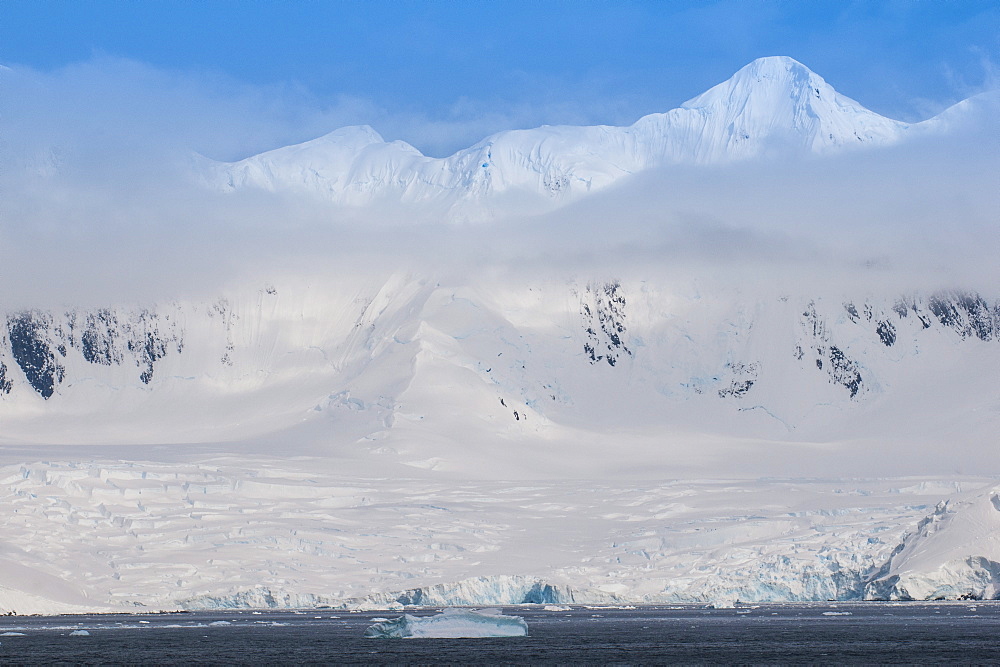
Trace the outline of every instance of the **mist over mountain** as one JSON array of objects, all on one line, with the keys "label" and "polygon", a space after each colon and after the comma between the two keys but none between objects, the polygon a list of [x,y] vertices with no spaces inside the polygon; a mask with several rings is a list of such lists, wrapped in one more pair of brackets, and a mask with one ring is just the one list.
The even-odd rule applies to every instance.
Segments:
[{"label": "mist over mountain", "polygon": [[[394,419],[403,387],[419,385],[421,358],[449,360],[476,335],[483,340],[458,355],[471,383],[489,394],[503,387],[550,425],[577,428],[606,400],[621,401],[610,423],[640,423],[724,389],[732,374],[749,373],[738,399],[747,403],[766,386],[763,356],[777,355],[769,414],[783,414],[795,386],[844,384],[812,360],[809,372],[784,367],[811,344],[822,358],[835,348],[870,393],[851,386],[828,400],[877,412],[872,396],[892,392],[877,359],[899,356],[876,332],[917,320],[954,328],[986,317],[973,339],[992,340],[995,315],[995,213],[996,95],[980,95],[918,124],[883,118],[833,90],[821,77],[790,57],[766,57],[674,110],[641,118],[629,127],[547,127],[498,133],[446,158],[429,158],[402,141],[386,142],[370,127],[346,127],[312,141],[224,164],[193,155],[133,169],[134,178],[84,175],[81,164],[55,150],[4,171],[11,194],[5,207],[6,271],[31,278],[6,295],[9,322],[2,352],[7,438],[24,418],[23,437],[39,439],[39,416],[52,425],[59,410],[123,410],[123,420],[157,407],[171,385],[212,386],[226,394],[250,376],[262,402],[274,402],[274,362],[322,349],[326,363],[301,362],[318,384],[288,402],[286,418],[252,408],[274,428],[358,383],[372,388],[366,402],[387,404],[364,430]],[[531,339],[516,354],[552,371],[497,379],[486,350]],[[794,333],[820,302],[826,331],[844,323],[872,330],[818,343]],[[608,379],[591,366],[614,359],[637,368],[612,376],[625,383],[608,398]],[[542,387],[566,384],[590,398],[568,396],[541,403]],[[229,437],[211,419],[183,439]],[[771,349],[755,332],[779,325],[788,339]],[[458,336],[450,323],[455,317],[473,327],[443,347],[424,338]],[[304,339],[291,323],[306,314],[321,326]],[[747,406],[716,401],[709,410],[738,415]],[[789,408],[796,416],[773,418],[794,432],[805,408]],[[386,339],[400,342],[394,362],[379,359]],[[832,438],[824,421],[807,439]],[[766,438],[776,435],[757,423],[746,431]],[[729,344],[716,344],[724,330],[739,332]],[[945,316],[931,307],[944,302],[958,314]],[[531,324],[518,322],[524,309],[535,311]],[[620,349],[601,356],[595,349],[606,343]],[[122,442],[147,437],[127,430]],[[109,439],[99,428],[88,439]]]},{"label": "mist over mountain", "polygon": [[[385,141],[371,126],[347,126],[309,141],[224,163],[104,124],[102,134],[16,135],[0,147],[5,291],[0,347],[0,444],[10,452],[96,452],[109,458],[155,458],[179,476],[228,502],[248,489],[307,499],[311,476],[256,482],[252,473],[169,468],[170,461],[307,460],[350,479],[494,480],[608,480],[1000,474],[992,446],[1000,423],[1000,393],[992,371],[1000,366],[1000,291],[997,287],[1000,135],[997,94],[978,95],[920,123],[904,123],[872,113],[790,57],[766,57],[676,109],[640,118],[631,126],[549,126],[500,132],[444,158],[429,157],[403,141]],[[849,554],[833,563],[853,578],[836,591],[822,587],[828,570],[775,564],[774,576],[789,585],[785,598],[955,593],[986,566],[966,563],[958,574],[891,579],[915,542],[884,512],[837,544]],[[498,603],[533,594],[530,566],[510,573],[496,565],[384,576],[378,594],[398,591],[411,575],[446,583],[488,575],[447,594],[418,587],[420,597]],[[147,479],[125,466],[9,471],[89,506],[105,492],[128,499]],[[205,592],[199,583],[219,574],[213,564],[170,591],[151,594],[149,604],[244,605],[286,594],[286,603],[326,600],[307,585],[254,593],[242,576]],[[646,589],[639,579],[608,589],[597,567],[578,599],[639,599]],[[706,582],[650,593],[644,600],[707,599],[714,589]],[[723,578],[719,594],[734,595],[744,577],[735,569]],[[573,566],[549,572],[567,600]],[[963,499],[971,514],[988,513],[986,495]],[[100,503],[118,524],[147,520]],[[97,492],[76,477],[118,480]],[[641,548],[668,560],[666,542]],[[943,509],[934,521],[963,526]],[[893,540],[869,542],[890,525]]]},{"label": "mist over mountain", "polygon": [[[760,254],[760,272],[779,264],[775,253],[801,258],[840,253],[838,261],[905,265],[918,255],[915,279],[943,272],[945,282],[963,282],[951,273],[991,272],[994,263],[979,257],[995,234],[996,94],[980,94],[923,123],[907,124],[880,117],[836,92],[817,75],[790,58],[762,58],[679,109],[646,117],[629,127],[548,127],[499,133],[445,159],[427,158],[401,142],[383,143],[372,129],[346,128],[316,140],[231,163],[212,162],[188,152],[175,126],[192,123],[164,91],[184,89],[177,81],[158,81],[157,98],[137,92],[128,117],[86,108],[87,115],[56,114],[44,134],[31,127],[31,115],[47,114],[38,104],[59,110],[55,91],[21,71],[3,71],[6,88],[17,93],[4,117],[8,139],[0,148],[7,167],[0,175],[5,193],[2,234],[10,276],[32,275],[5,298],[16,307],[145,302],[190,295],[209,299],[252,272],[264,279],[284,270],[343,263],[452,267],[537,263],[544,271],[560,265],[633,267],[644,255],[661,267],[653,249],[667,253],[672,263],[706,259],[712,273],[724,260]],[[220,127],[219,113],[202,100],[192,106]],[[173,125],[148,110],[155,104],[170,111]],[[106,85],[90,82],[102,95]]]}]

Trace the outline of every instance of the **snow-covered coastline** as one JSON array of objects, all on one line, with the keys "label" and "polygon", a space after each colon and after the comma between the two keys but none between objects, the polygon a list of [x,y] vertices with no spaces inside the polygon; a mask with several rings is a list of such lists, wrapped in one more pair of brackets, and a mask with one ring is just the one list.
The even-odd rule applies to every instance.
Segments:
[{"label": "snow-covered coastline", "polygon": [[266,608],[400,609],[404,606],[487,606],[517,604],[622,604],[764,602],[887,599],[990,599],[995,597],[994,569],[1000,558],[994,536],[996,482],[981,478],[946,479],[614,482],[474,482],[342,478],[323,461],[217,458],[196,463],[39,463],[2,468],[8,531],[2,569],[3,610],[20,614]]}]

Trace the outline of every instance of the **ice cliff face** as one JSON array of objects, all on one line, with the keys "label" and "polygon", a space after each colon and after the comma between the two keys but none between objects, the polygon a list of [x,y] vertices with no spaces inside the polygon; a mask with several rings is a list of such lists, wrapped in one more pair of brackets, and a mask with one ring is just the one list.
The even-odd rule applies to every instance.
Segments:
[{"label": "ice cliff face", "polygon": [[988,489],[949,501],[942,501],[896,548],[877,576],[867,585],[867,596],[881,599],[921,600],[932,599],[958,599],[989,600],[1000,599],[1000,499],[997,488]]},{"label": "ice cliff face", "polygon": [[628,175],[659,166],[682,163],[715,164],[781,154],[821,154],[850,148],[879,146],[896,142],[910,131],[909,125],[877,115],[841,94],[805,66],[786,56],[756,59],[727,80],[672,111],[645,116],[629,127],[595,126],[589,127],[555,126],[501,132],[447,158],[429,158],[402,141],[386,142],[368,126],[343,128],[313,141],[260,154],[235,163],[206,164],[206,182],[225,191],[247,187],[292,193],[308,193],[338,204],[353,205],[392,202],[431,207],[455,220],[479,219],[551,208],[607,186]]}]

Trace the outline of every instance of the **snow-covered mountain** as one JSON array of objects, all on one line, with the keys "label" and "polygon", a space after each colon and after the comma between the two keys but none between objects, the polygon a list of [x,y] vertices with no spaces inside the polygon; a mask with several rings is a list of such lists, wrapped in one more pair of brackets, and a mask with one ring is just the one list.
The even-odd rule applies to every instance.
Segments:
[{"label": "snow-covered mountain", "polygon": [[[370,127],[350,128],[231,164],[202,164],[210,186],[230,191],[254,187],[361,209],[376,220],[384,205],[461,220],[496,219],[485,231],[524,243],[529,223],[552,224],[549,234],[580,234],[583,228],[540,217],[503,225],[501,218],[560,207],[621,180],[623,187],[597,210],[592,260],[531,270],[485,253],[487,266],[445,266],[433,256],[400,265],[398,253],[259,271],[209,299],[186,296],[131,305],[0,308],[0,491],[8,533],[0,557],[0,610],[66,611],[139,605],[173,607],[711,601],[998,596],[996,433],[1000,432],[1000,294],[990,279],[961,288],[883,269],[854,255],[838,281],[823,281],[824,265],[797,259],[793,277],[746,279],[753,263],[730,266],[718,277],[711,252],[708,276],[659,271],[667,260],[654,253],[620,277],[601,251],[622,241],[609,211],[627,220],[629,195],[655,181],[657,168],[767,162],[896,144],[930,129],[946,137],[976,105],[966,102],[925,123],[908,125],[868,112],[791,58],[762,58],[676,110],[644,117],[629,127],[551,127],[503,132],[444,159],[426,157],[404,142],[385,143]],[[228,237],[220,247],[237,255],[241,247]],[[581,203],[558,212],[574,222]],[[447,242],[459,230],[437,227]]]},{"label": "snow-covered mountain", "polygon": [[[415,274],[392,273],[297,283],[287,279],[208,302],[170,302],[147,307],[9,312],[0,344],[0,493],[9,509],[5,556],[0,557],[0,608],[42,612],[106,609],[341,605],[698,602],[995,596],[997,581],[992,507],[1000,397],[991,368],[1000,366],[1000,318],[995,297],[959,292],[849,298],[721,291],[644,281],[524,282],[487,280],[455,285]],[[753,477],[788,477],[853,478],[842,482],[753,481]],[[955,482],[936,483],[930,472],[966,475]],[[924,475],[875,483],[853,477]],[[722,477],[716,483],[676,481]]]},{"label": "snow-covered mountain", "polygon": [[[916,127],[880,116],[837,92],[821,77],[789,57],[766,57],[753,61],[724,82],[668,112],[647,115],[628,127],[596,126],[554,126],[500,132],[446,158],[429,158],[404,141],[385,142],[370,126],[346,127],[309,142],[263,153],[235,163],[213,163],[205,166],[208,183],[228,191],[248,187],[291,193],[309,193],[334,203],[357,206],[383,201],[435,207],[456,221],[544,210],[605,187],[627,175],[670,164],[711,164],[788,154],[823,154],[859,147],[880,146],[895,143]],[[933,120],[918,125],[934,126]]]},{"label": "snow-covered mountain", "polygon": [[[988,465],[993,456],[980,445],[1000,422],[1000,393],[982,368],[1000,366],[1000,310],[996,296],[967,292],[839,297],[777,292],[768,294],[641,281],[512,281],[487,278],[455,284],[412,272],[345,276],[331,283],[278,282],[209,302],[176,302],[149,308],[15,312],[8,314],[0,346],[0,415],[6,442],[92,443],[195,442],[270,437],[296,426],[318,430],[288,440],[379,454],[397,464],[479,475],[486,460],[492,475],[522,475],[520,449],[548,452],[534,467],[532,476],[585,476],[609,470],[656,469],[671,477],[691,471],[765,474],[776,465],[801,474],[854,470],[853,455],[864,451],[869,473],[931,473],[961,450],[965,466]],[[773,460],[742,444],[754,441],[783,454]],[[602,442],[611,432],[620,443],[612,453]],[[806,443],[840,443],[831,449],[813,450]],[[692,452],[690,439],[714,440]],[[942,438],[953,443],[947,453],[938,446]],[[905,451],[922,453],[915,461],[900,455]]]}]

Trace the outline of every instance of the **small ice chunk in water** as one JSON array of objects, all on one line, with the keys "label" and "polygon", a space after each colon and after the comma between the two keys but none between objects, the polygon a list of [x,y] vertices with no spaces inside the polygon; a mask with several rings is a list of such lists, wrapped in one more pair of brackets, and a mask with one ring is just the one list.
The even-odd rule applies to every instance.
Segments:
[{"label": "small ice chunk in water", "polygon": [[491,609],[478,611],[460,609],[447,609],[435,616],[419,617],[405,614],[401,617],[372,625],[365,631],[364,636],[370,638],[471,638],[527,636],[527,625],[522,617],[514,616],[504,616],[500,610]]},{"label": "small ice chunk in water", "polygon": [[570,611],[571,609],[570,607],[561,605],[547,605],[543,607],[544,611],[551,611],[555,612],[564,611]]},{"label": "small ice chunk in water", "polygon": [[714,600],[708,604],[708,608],[721,609],[732,609],[736,607],[738,600],[727,598],[720,598],[715,600]]},{"label": "small ice chunk in water", "polygon": [[208,624],[210,626],[227,626],[231,625],[231,622],[223,620],[218,620],[220,621],[214,621]]},{"label": "small ice chunk in water", "polygon": [[75,630],[71,632],[70,631],[69,636],[88,636],[91,634],[86,630]]}]

